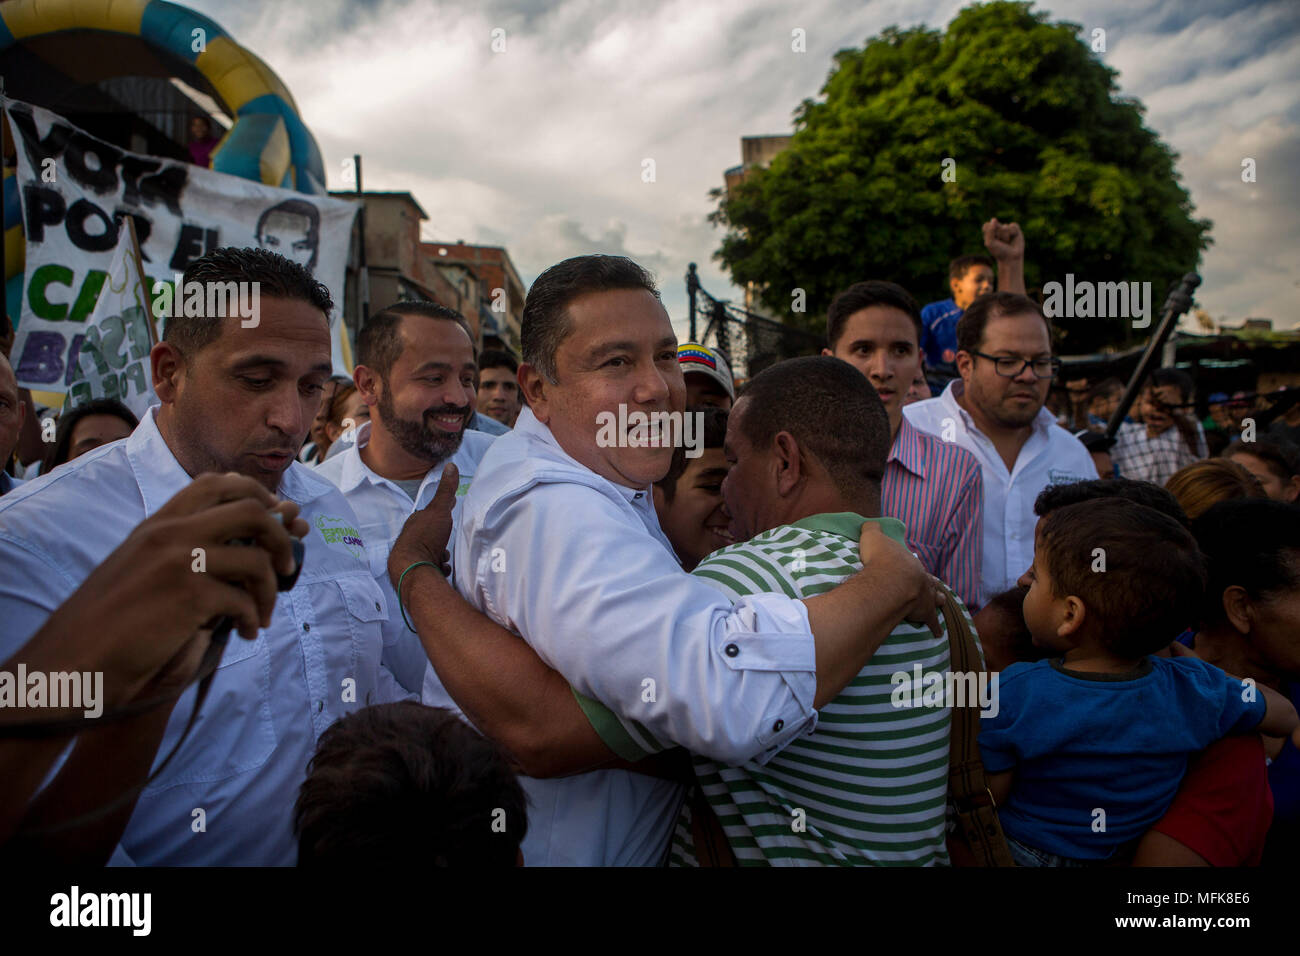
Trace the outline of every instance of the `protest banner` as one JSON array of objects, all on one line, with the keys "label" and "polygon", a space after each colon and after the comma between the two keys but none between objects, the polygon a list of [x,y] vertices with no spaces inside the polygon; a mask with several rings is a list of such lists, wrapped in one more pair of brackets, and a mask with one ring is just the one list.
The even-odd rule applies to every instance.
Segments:
[{"label": "protest banner", "polygon": [[221,246],[263,247],[302,264],[329,289],[337,307],[331,317],[333,361],[336,371],[345,371],[341,315],[346,267],[355,203],[276,188],[175,160],[130,152],[89,135],[46,109],[9,99],[6,110],[15,139],[26,255],[22,305],[12,356],[20,386],[66,393],[89,362],[97,371],[104,362],[118,373],[118,387],[134,387],[142,323],[98,340],[102,352],[87,359],[79,354],[87,339],[91,319],[104,292],[127,218],[134,220],[143,268],[152,292],[154,282],[173,283],[191,261]]},{"label": "protest banner", "polygon": [[114,398],[124,403],[140,418],[157,399],[153,391],[149,355],[152,345],[156,342],[149,291],[139,263],[139,255],[133,229],[123,227],[94,308],[68,349],[68,361],[63,382],[68,394],[67,407],[74,407],[96,398]]}]

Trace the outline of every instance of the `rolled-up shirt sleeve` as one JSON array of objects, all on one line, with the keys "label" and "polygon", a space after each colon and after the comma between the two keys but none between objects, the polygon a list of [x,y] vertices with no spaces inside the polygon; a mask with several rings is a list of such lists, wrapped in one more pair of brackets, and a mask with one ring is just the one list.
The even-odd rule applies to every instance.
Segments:
[{"label": "rolled-up shirt sleeve", "polygon": [[816,660],[806,609],[800,601],[773,594],[750,596],[735,604],[706,582],[684,573],[666,547],[647,532],[638,517],[598,490],[567,482],[535,484],[520,494],[498,499],[464,539],[473,579],[462,583],[462,592],[502,624],[520,633],[549,665],[562,673],[577,691],[601,701],[623,720],[636,723],[658,739],[729,764],[765,759],[815,724]]}]

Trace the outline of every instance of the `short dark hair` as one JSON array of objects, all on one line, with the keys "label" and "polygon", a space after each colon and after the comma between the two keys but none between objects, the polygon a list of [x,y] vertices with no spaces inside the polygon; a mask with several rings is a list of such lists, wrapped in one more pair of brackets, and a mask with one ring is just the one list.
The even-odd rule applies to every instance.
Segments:
[{"label": "short dark hair", "polygon": [[71,450],[72,435],[78,423],[88,417],[95,415],[108,415],[118,417],[133,430],[138,426],[139,420],[133,412],[119,400],[110,398],[98,398],[72,408],[65,408],[59,416],[55,440],[44,458],[41,468],[41,474],[47,474],[56,467],[68,461]]},{"label": "short dark hair", "polygon": [[1033,299],[1019,293],[1003,292],[994,292],[977,297],[964,312],[958,321],[956,331],[958,350],[972,353],[981,347],[986,326],[989,320],[1007,316],[1028,313],[1037,314],[1047,327],[1050,339],[1053,327],[1039,304]]},{"label": "short dark hair", "polygon": [[[705,449],[724,448],[728,415],[728,411],[714,406],[693,406],[687,408],[684,415],[702,414],[703,431],[701,446]],[[685,446],[675,448],[668,474],[654,484],[662,490],[667,501],[671,502],[674,496],[677,483],[686,470],[688,463]]]},{"label": "short dark hair", "polygon": [[1178,388],[1184,402],[1190,399],[1194,390],[1193,380],[1189,374],[1180,369],[1168,367],[1155,369],[1151,374],[1148,383],[1148,387],[1155,387],[1172,386]]},{"label": "short dark hair", "polygon": [[993,261],[988,255],[965,255],[954,258],[949,262],[948,273],[950,279],[962,279],[966,274],[968,270],[976,266],[985,266],[992,270],[995,266]]},{"label": "short dark hair", "polygon": [[853,284],[835,296],[828,311],[827,328],[827,347],[834,351],[849,317],[859,311],[872,306],[888,306],[903,312],[910,318],[916,330],[918,349],[922,338],[922,323],[919,307],[913,297],[900,285],[890,282],[878,280],[868,280]]},{"label": "short dark hair", "polygon": [[[1111,653],[1128,658],[1141,657],[1167,645],[1189,625],[1194,625],[1197,605],[1204,593],[1206,581],[1205,562],[1190,531],[1168,515],[1120,497],[1082,501],[1051,511],[1044,519],[1036,543],[1051,579],[1055,597],[1078,596],[1086,608],[1086,618],[1095,621],[1094,632]],[[1104,570],[1094,570],[1098,559],[1104,561]]]},{"label": "short dark hair", "polygon": [[1254,456],[1264,463],[1272,473],[1282,481],[1287,481],[1300,473],[1300,450],[1289,443],[1260,440],[1246,443],[1237,438],[1223,451],[1221,457],[1229,458],[1238,454],[1246,454]]},{"label": "short dark hair", "polygon": [[365,707],[341,718],[323,732],[295,804],[294,831],[299,841],[299,866],[364,867],[415,859],[434,867],[514,866],[527,828],[526,797],[514,771],[500,748],[445,709],[428,707],[411,700]]},{"label": "short dark hair", "polygon": [[[181,289],[174,290],[177,295],[190,284],[258,283],[260,296],[306,302],[324,314],[327,324],[334,305],[329,289],[315,278],[306,268],[278,254],[259,248],[222,247],[194,260],[184,270]],[[190,316],[175,314],[166,319],[162,338],[173,345],[186,357],[192,356],[220,337],[222,325],[218,316]]]},{"label": "short dark hair", "polygon": [[400,327],[405,316],[417,316],[454,322],[463,329],[473,345],[474,337],[464,317],[453,309],[434,302],[418,300],[397,302],[371,315],[357,336],[356,364],[365,366],[376,372],[382,381],[387,382],[390,373],[402,350]]},{"label": "short dark hair", "polygon": [[1038,517],[1045,517],[1055,510],[1080,502],[1108,498],[1121,498],[1153,509],[1167,515],[1186,527],[1190,527],[1190,521],[1173,494],[1164,488],[1149,482],[1123,478],[1107,478],[1086,480],[1050,485],[1042,490],[1035,499],[1033,510]]},{"label": "short dark hair", "polygon": [[478,367],[480,371],[495,368],[506,367],[513,373],[518,373],[518,363],[514,356],[504,350],[490,349],[483,352],[478,361]]},{"label": "short dark hair", "polygon": [[831,356],[809,356],[784,360],[763,370],[750,381],[740,397],[747,400],[741,427],[746,439],[758,449],[767,448],[779,432],[788,432],[826,468],[840,493],[847,497],[877,499],[892,438],[887,413],[875,389],[853,365]]},{"label": "short dark hair", "polygon": [[567,259],[545,270],[534,282],[527,295],[521,319],[521,345],[524,362],[533,366],[551,383],[557,380],[556,356],[560,345],[570,332],[567,310],[569,305],[581,296],[596,292],[644,289],[659,299],[659,292],[651,273],[627,257],[606,255],[586,255]]},{"label": "short dark hair", "polygon": [[255,237],[258,243],[262,242],[266,223],[273,214],[300,216],[308,221],[308,239],[312,245],[312,255],[306,267],[309,271],[314,269],[318,259],[320,213],[316,206],[307,200],[291,198],[266,209],[260,215],[255,227]]},{"label": "short dark hair", "polygon": [[1192,531],[1208,563],[1208,580],[1203,615],[1204,624],[1214,624],[1225,618],[1221,595],[1231,586],[1241,586],[1254,601],[1268,598],[1300,589],[1300,506],[1265,498],[1243,498],[1218,502],[1193,522]]},{"label": "short dark hair", "polygon": [[1119,392],[1123,392],[1125,388],[1125,384],[1121,379],[1112,376],[1104,379],[1088,390],[1087,397],[1089,401],[1098,397],[1111,395]]}]

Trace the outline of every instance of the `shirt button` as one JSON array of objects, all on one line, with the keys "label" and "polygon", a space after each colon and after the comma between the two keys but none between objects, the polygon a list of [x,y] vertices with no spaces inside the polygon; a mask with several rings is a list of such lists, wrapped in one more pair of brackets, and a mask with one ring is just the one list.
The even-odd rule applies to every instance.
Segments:
[{"label": "shirt button", "polygon": [[375,602],[375,610],[377,611],[381,611],[381,605],[379,602]]},{"label": "shirt button", "polygon": [[778,719],[775,723],[773,727],[773,732],[779,732],[783,729],[784,725],[784,721],[782,719]]},{"label": "shirt button", "polygon": [[316,702],[316,713],[321,713],[323,709],[324,703],[323,705],[323,700],[318,699]]},{"label": "shirt button", "polygon": [[738,647],[735,643],[727,644],[724,650],[725,654],[730,657],[737,657],[740,651]]},{"label": "shirt button", "polygon": [[304,623],[302,628],[304,632],[309,632],[311,628],[310,623]]}]

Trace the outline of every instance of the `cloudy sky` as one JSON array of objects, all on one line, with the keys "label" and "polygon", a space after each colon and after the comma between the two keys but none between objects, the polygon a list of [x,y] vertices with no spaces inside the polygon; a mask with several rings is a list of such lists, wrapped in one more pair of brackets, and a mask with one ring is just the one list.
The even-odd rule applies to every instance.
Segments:
[{"label": "cloudy sky", "polygon": [[[740,159],[740,136],[791,131],[791,111],[823,86],[835,50],[858,45],[887,25],[943,27],[965,3],[948,0],[642,0],[638,2],[469,0],[280,0],[187,0],[263,58],[285,80],[322,149],[330,188],[343,188],[342,166],[355,151],[363,155],[366,189],[411,191],[430,216],[424,238],[505,245],[526,283],[549,265],[571,255],[596,251],[627,254],[655,270],[678,328],[685,328],[687,263],[698,262],[704,287],[719,297],[741,298],[712,258],[722,234],[705,219],[713,206],[707,194]],[[1215,243],[1203,258],[1200,304],[1222,322],[1263,315],[1284,328],[1300,322],[1300,188],[1300,5],[1291,0],[1073,0],[1038,4],[1056,19],[1107,30],[1106,62],[1119,71],[1120,91],[1145,103],[1148,123],[1181,155],[1179,167],[1200,216],[1212,219]],[[1242,158],[1256,159],[1257,183],[1241,182]],[[790,35],[796,27],[806,31],[806,53],[792,52]],[[505,52],[492,51],[493,30],[504,30]],[[645,159],[654,159],[655,182],[642,182]]]}]

